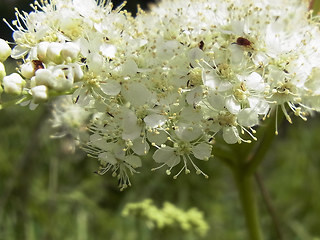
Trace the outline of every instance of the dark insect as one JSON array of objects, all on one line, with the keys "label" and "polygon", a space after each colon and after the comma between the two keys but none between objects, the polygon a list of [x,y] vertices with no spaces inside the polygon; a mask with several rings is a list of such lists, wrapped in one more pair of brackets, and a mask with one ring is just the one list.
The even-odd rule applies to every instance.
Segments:
[{"label": "dark insect", "polygon": [[44,66],[42,61],[38,60],[32,60],[34,71],[36,71],[40,69],[44,69]]},{"label": "dark insect", "polygon": [[247,39],[242,37],[238,37],[236,41],[236,44],[242,46],[251,46],[251,42]]},{"label": "dark insect", "polygon": [[113,115],[109,112],[106,113],[111,117],[114,118],[114,115]]},{"label": "dark insect", "polygon": [[205,43],[201,40],[198,45],[199,47],[199,49],[203,50],[204,44]]},{"label": "dark insect", "polygon": [[80,96],[79,94],[74,102],[76,104],[78,101]]}]

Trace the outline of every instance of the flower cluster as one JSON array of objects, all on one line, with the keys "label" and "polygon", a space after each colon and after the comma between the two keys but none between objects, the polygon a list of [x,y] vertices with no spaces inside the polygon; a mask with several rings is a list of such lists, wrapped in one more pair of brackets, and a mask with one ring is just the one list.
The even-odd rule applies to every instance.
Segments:
[{"label": "flower cluster", "polygon": [[[310,111],[320,111],[320,34],[319,25],[309,12],[307,3],[296,0],[250,0],[246,1],[230,0],[164,0],[147,12],[140,10],[135,18],[122,9],[123,5],[115,9],[109,1],[79,0],[51,0],[33,4],[34,11],[29,14],[17,12],[17,20],[12,23],[13,35],[16,44],[11,53],[12,58],[24,60],[18,72],[5,77],[4,67],[0,65],[2,84],[5,92],[23,95],[25,100],[31,100],[31,108],[52,96],[72,94],[74,104],[88,113],[80,116],[92,117],[88,126],[90,137],[81,143],[90,156],[97,158],[102,163],[98,173],[102,174],[109,171],[118,178],[121,190],[131,185],[128,173],[136,173],[146,155],[151,156],[158,165],[155,169],[165,167],[169,176],[174,167],[180,166],[174,178],[182,172],[189,173],[193,168],[197,174],[208,177],[197,165],[197,161],[208,161],[212,156],[216,134],[221,133],[226,145],[256,140],[254,128],[264,119],[280,109],[290,123],[292,113],[305,120]],[[11,51],[0,41],[1,62]]]}]

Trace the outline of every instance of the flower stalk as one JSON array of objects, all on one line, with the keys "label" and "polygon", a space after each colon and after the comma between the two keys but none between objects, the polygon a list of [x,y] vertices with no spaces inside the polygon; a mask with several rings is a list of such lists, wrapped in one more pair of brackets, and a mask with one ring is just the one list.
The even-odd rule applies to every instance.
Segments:
[{"label": "flower stalk", "polygon": [[252,175],[248,176],[244,174],[240,171],[234,171],[234,176],[238,190],[240,200],[241,204],[244,214],[246,222],[246,225],[249,237],[250,240],[263,240],[262,232],[259,220],[258,211],[256,200],[254,192],[253,179],[254,179]]},{"label": "flower stalk", "polygon": [[254,175],[257,169],[260,165],[264,159],[266,154],[270,148],[274,139],[275,134],[274,127],[274,123],[275,119],[279,123],[284,119],[284,115],[279,113],[276,117],[274,113],[274,116],[268,120],[267,126],[260,132],[262,136],[259,140],[248,152],[246,156],[241,157],[242,161],[239,162],[239,159],[233,159],[233,162],[238,164],[226,164],[232,169],[242,208],[244,213],[248,234],[252,240],[262,240],[263,236],[261,228],[259,221],[259,217],[257,204],[255,194],[254,183]]}]

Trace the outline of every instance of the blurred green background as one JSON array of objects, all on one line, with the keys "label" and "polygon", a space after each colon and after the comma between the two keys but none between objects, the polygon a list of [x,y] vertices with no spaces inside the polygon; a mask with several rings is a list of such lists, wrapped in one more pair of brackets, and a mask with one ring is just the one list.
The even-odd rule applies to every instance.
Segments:
[{"label": "blurred green background", "polygon": [[[211,178],[205,179],[195,174],[181,175],[176,181],[169,177],[161,170],[154,172],[148,170],[155,166],[153,161],[145,162],[141,174],[137,174],[132,178],[133,186],[123,192],[119,192],[116,180],[108,174],[101,176],[94,174],[98,164],[96,160],[88,158],[80,149],[73,152],[71,139],[67,137],[62,139],[50,139],[51,130],[49,121],[51,105],[49,103],[33,111],[19,106],[0,111],[0,240],[105,240],[122,240],[175,239],[246,240],[246,230],[231,172],[216,158],[200,165]],[[283,239],[298,240],[313,240],[320,239],[320,146],[320,125],[319,116],[313,116],[306,123],[295,117],[293,127],[284,122],[280,132],[259,171],[262,180],[268,192],[277,215]],[[122,212],[127,203],[142,201],[147,198],[151,198],[156,206],[161,207],[167,201],[186,211],[194,206],[204,214],[204,218],[209,225],[209,232],[203,237],[194,231],[185,231],[178,226],[155,229],[150,228],[150,222],[141,217],[123,216]],[[258,198],[262,225],[267,240],[279,239],[258,187],[256,193]],[[6,17],[9,21],[13,19],[13,6],[18,6],[22,10],[28,1],[16,1],[0,0],[1,17]],[[11,34],[1,22],[1,37],[10,40]],[[129,0],[128,9],[134,12],[137,1]],[[145,8],[147,1],[140,1]]]}]

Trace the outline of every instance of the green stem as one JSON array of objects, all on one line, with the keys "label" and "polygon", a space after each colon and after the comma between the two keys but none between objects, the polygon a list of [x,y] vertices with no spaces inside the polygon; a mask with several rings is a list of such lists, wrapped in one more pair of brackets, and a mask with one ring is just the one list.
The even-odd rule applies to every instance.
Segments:
[{"label": "green stem", "polygon": [[13,106],[19,104],[23,102],[31,99],[33,97],[29,95],[30,96],[25,96],[17,100],[18,99],[10,100],[12,101],[2,102],[4,103],[0,102],[0,110],[5,108]]},{"label": "green stem", "polygon": [[261,138],[260,137],[258,138],[262,140],[259,140],[249,154],[247,155],[246,160],[243,167],[244,174],[248,176],[252,176],[255,172],[263,160],[266,154],[270,148],[272,144],[275,137],[275,121],[279,123],[281,123],[284,118],[284,114],[282,113],[278,113],[277,119],[275,115],[272,118],[267,121],[269,121],[267,125],[263,130]]},{"label": "green stem", "polygon": [[[9,101],[3,102],[2,103],[0,98],[0,110],[9,107],[20,104],[21,103],[32,99],[32,95],[31,95],[27,92],[23,92],[24,96],[18,99],[14,99]],[[62,92],[55,91],[53,90],[49,91],[49,97],[52,98],[59,96],[66,95],[68,95],[73,94],[76,89],[76,88],[70,90]]]},{"label": "green stem", "polygon": [[247,176],[240,172],[235,170],[234,175],[237,186],[242,208],[245,216],[247,230],[249,235],[249,239],[252,240],[263,240],[262,233],[260,226],[258,214],[258,210],[254,193],[253,180],[253,176]]},{"label": "green stem", "polygon": [[259,221],[257,204],[255,199],[253,181],[254,183],[254,174],[256,170],[261,163],[270,147],[273,141],[275,135],[274,126],[276,121],[281,122],[283,118],[283,114],[279,114],[276,118],[275,113],[272,118],[268,120],[267,127],[262,130],[264,130],[259,137],[260,141],[255,144],[252,148],[248,148],[249,153],[240,154],[240,159],[232,159],[238,164],[226,164],[233,170],[234,176],[238,190],[239,196],[246,221],[246,224],[250,240],[262,240],[263,238],[261,229]]}]

